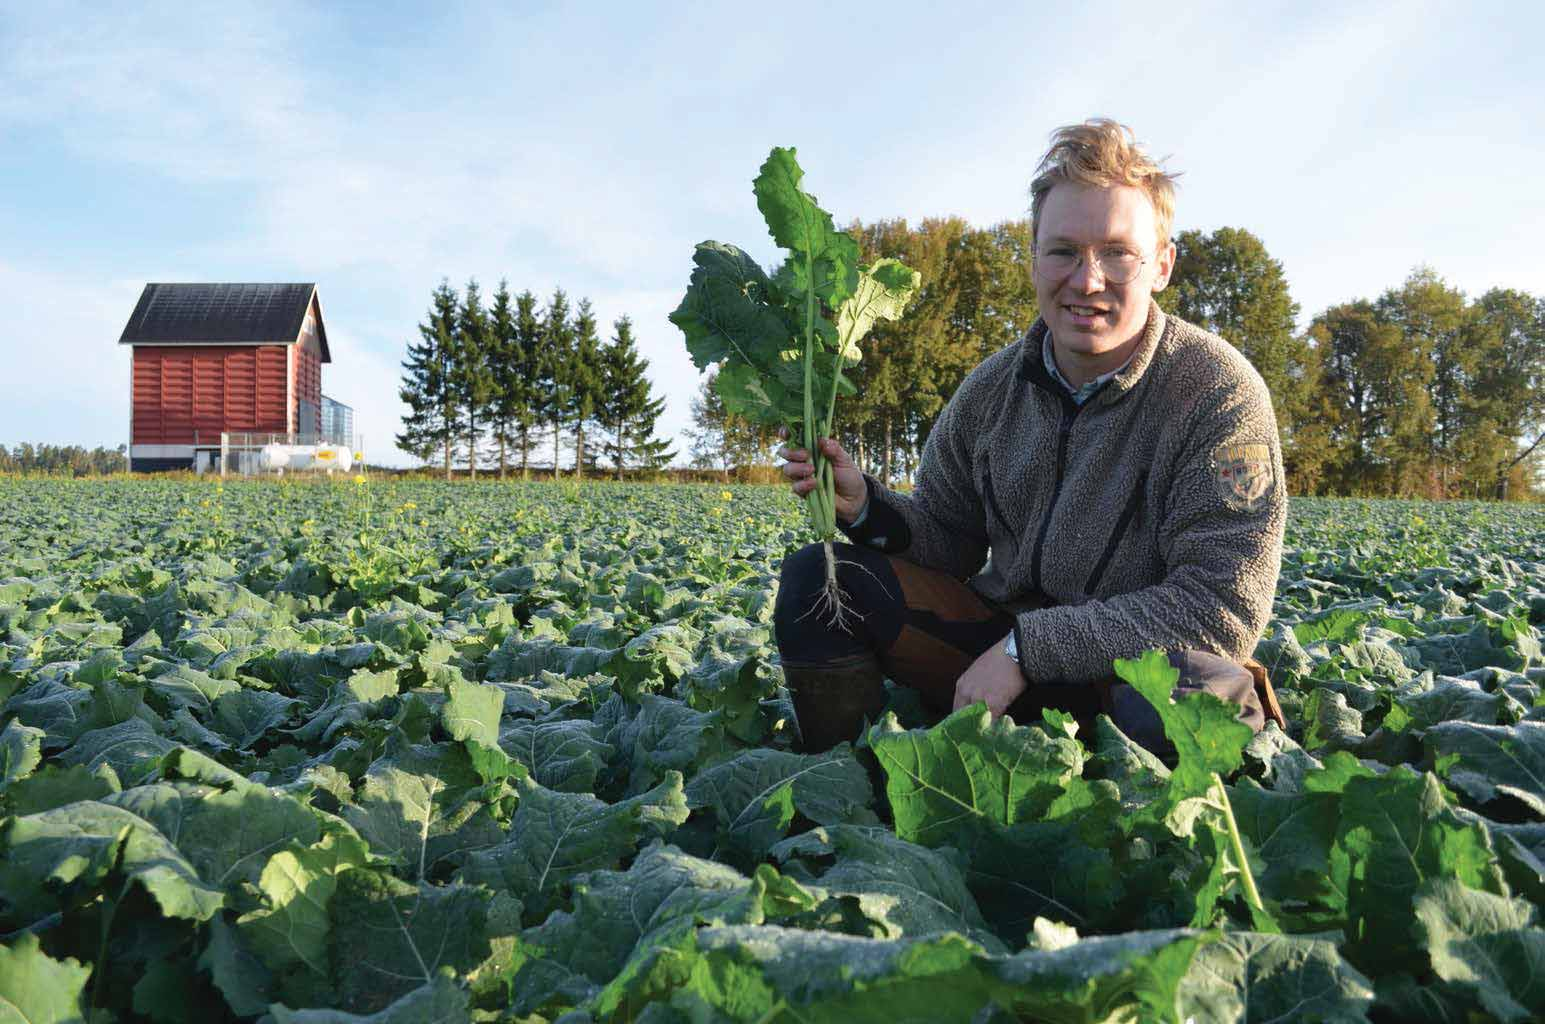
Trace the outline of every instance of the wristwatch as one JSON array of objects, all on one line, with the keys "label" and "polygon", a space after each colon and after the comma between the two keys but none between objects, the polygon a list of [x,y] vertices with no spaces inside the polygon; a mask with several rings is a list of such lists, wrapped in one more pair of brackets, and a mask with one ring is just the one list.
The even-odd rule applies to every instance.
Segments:
[{"label": "wristwatch", "polygon": [[1003,644],[1003,650],[1006,655],[1017,662],[1019,658],[1017,644],[1017,631],[1011,630]]}]

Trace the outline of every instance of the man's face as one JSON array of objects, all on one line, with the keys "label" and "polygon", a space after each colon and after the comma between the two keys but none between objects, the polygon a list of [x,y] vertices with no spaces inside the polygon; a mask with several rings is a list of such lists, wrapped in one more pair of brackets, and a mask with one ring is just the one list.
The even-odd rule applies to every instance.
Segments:
[{"label": "man's face", "polygon": [[[1176,251],[1168,241],[1158,252],[1157,216],[1151,202],[1141,190],[1130,186],[1099,188],[1061,181],[1050,190],[1042,207],[1037,234],[1036,290],[1041,315],[1049,326],[1060,369],[1079,377],[1075,385],[1121,366],[1136,347],[1147,318],[1150,296],[1168,283]],[[1115,283],[1091,265],[1091,252],[1109,257],[1125,250],[1143,261],[1130,281]],[[1075,251],[1082,257],[1077,268],[1066,274],[1050,272],[1048,254],[1059,251],[1063,256]]]}]

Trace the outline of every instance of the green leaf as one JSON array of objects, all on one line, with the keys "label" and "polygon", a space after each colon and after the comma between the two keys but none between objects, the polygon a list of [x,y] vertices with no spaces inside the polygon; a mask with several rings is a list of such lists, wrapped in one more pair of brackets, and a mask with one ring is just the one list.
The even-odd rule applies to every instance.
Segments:
[{"label": "green leaf", "polygon": [[98,801],[73,803],[49,811],[10,820],[0,847],[6,854],[0,861],[0,888],[11,905],[9,913],[16,924],[25,925],[58,908],[75,902],[102,884],[109,872],[119,871],[145,888],[167,916],[203,921],[212,916],[224,903],[220,891],[205,882],[189,861],[152,823],[130,811]]},{"label": "green leaf", "polygon": [[[990,931],[964,879],[962,858],[949,849],[934,850],[899,839],[886,828],[834,825],[815,829],[774,845],[770,854],[782,863],[796,857],[807,859],[820,885],[833,893],[858,895],[866,915],[886,922],[891,938],[914,937],[955,930],[993,953],[1008,952]],[[836,858],[828,868],[820,869],[821,860]]]},{"label": "green leaf", "polygon": [[354,1013],[378,1012],[418,987],[432,983],[442,966],[465,974],[489,956],[490,947],[486,928],[488,893],[470,886],[410,885],[370,869],[352,868],[340,872],[331,904],[332,955],[340,1007]]},{"label": "green leaf", "polygon": [[669,319],[683,331],[691,358],[700,371],[727,360],[731,363],[769,368],[781,352],[795,344],[792,330],[779,310],[768,304],[770,283],[752,258],[734,246],[711,241],[698,244],[694,253],[695,266],[687,294]]},{"label": "green leaf", "polygon": [[317,1009],[295,1010],[276,1004],[271,1008],[275,1024],[468,1024],[472,1021],[466,992],[449,971],[441,971],[429,982],[409,992],[374,1014],[360,1015],[338,1010]]},{"label": "green leaf", "polygon": [[1536,908],[1527,901],[1471,889],[1452,879],[1439,879],[1428,882],[1416,897],[1416,916],[1433,968],[1440,978],[1475,991],[1486,1010],[1503,1022],[1538,1020],[1545,1011],[1545,931],[1535,926]]},{"label": "green leaf", "polygon": [[842,357],[849,364],[856,364],[860,359],[859,343],[878,320],[896,321],[900,319],[908,302],[920,285],[921,275],[893,259],[882,258],[859,274],[855,293],[837,309],[836,323]]},{"label": "green leaf", "polygon": [[1175,929],[1083,938],[1068,945],[1063,937],[1056,948],[1027,950],[994,965],[993,974],[1012,988],[999,996],[999,1001],[1021,1015],[1038,1020],[1095,1022],[1116,1019],[1164,1020],[1178,1023],[1183,1019],[1178,1010],[1178,990],[1196,952],[1213,935],[1182,929]]},{"label": "green leaf", "polygon": [[209,972],[214,983],[235,1013],[242,1016],[254,1016],[266,1010],[273,996],[275,978],[246,946],[237,930],[221,916],[210,921],[210,940],[198,961],[199,966]]},{"label": "green leaf", "polygon": [[932,729],[901,731],[890,714],[869,731],[869,743],[884,770],[897,836],[927,846],[946,845],[962,827],[992,824],[1007,825],[1043,817],[1069,781],[1080,774],[1085,756],[1081,745],[1069,737],[1053,738],[1039,728],[1015,726],[1007,716],[992,720],[984,705],[979,704],[958,710]]},{"label": "green leaf", "polygon": [[499,687],[474,683],[458,678],[450,681],[446,689],[448,699],[441,709],[441,720],[451,738],[458,741],[472,741],[487,747],[499,746],[500,740],[500,721],[505,697]]},{"label": "green leaf", "polygon": [[787,833],[796,812],[818,824],[874,824],[877,820],[870,808],[873,796],[867,774],[844,743],[823,754],[803,755],[767,748],[745,750],[728,761],[700,772],[685,790],[689,806],[713,810],[719,838],[756,862]]},{"label": "green leaf", "polygon": [[775,243],[792,253],[788,264],[799,291],[811,291],[829,309],[837,309],[855,292],[860,254],[857,242],[835,226],[830,215],[819,207],[815,198],[801,189],[803,173],[797,162],[794,148],[774,148],[752,184],[757,203]]},{"label": "green leaf", "polygon": [[680,773],[670,772],[659,787],[615,804],[608,804],[588,794],[557,793],[525,778],[519,783],[520,805],[511,822],[506,840],[497,846],[472,852],[460,874],[465,881],[509,891],[521,899],[528,912],[540,917],[549,911],[573,878],[583,872],[614,867],[648,838],[662,838],[687,819],[688,811]]},{"label": "green leaf", "polygon": [[588,793],[594,789],[598,777],[614,753],[613,747],[601,737],[599,727],[591,721],[580,719],[553,719],[539,722],[527,720],[515,721],[498,736],[499,747],[523,766],[538,783],[556,791]]},{"label": "green leaf", "polygon": [[289,717],[291,710],[298,702],[274,692],[249,689],[243,689],[237,692],[224,694],[214,699],[212,718],[208,724],[211,729],[223,736],[239,749],[247,749],[270,730],[283,724]]},{"label": "green leaf", "polygon": [[1238,719],[1238,708],[1208,693],[1189,693],[1177,702],[1171,694],[1180,674],[1161,651],[1148,651],[1137,660],[1117,659],[1114,664],[1116,674],[1140,693],[1157,710],[1167,737],[1176,749],[1177,762],[1171,773],[1164,798],[1151,805],[1145,816],[1150,820],[1163,820],[1182,800],[1205,796],[1211,787],[1214,772],[1225,777],[1241,765],[1243,750],[1255,733]]},{"label": "green leaf", "polygon": [[1415,944],[1410,894],[1427,881],[1448,878],[1477,889],[1503,895],[1506,886],[1484,825],[1462,821],[1448,805],[1436,777],[1401,766],[1377,778],[1353,777],[1346,780],[1340,803],[1341,817],[1330,855],[1329,882],[1342,899],[1349,925],[1347,954],[1362,969],[1375,976],[1391,970],[1419,971],[1422,959]]},{"label": "green leaf", "polygon": [[1501,797],[1510,797],[1519,801],[1537,816],[1545,816],[1545,723],[1522,721],[1510,726],[1485,725],[1456,722],[1435,725],[1427,731],[1424,740],[1434,759],[1444,766],[1440,772],[1449,783],[1480,804],[1489,803]]},{"label": "green leaf", "polygon": [[1180,1002],[1186,1019],[1219,1024],[1234,1022],[1315,1021],[1325,1024],[1364,1024],[1375,994],[1369,979],[1343,960],[1334,942],[1324,938],[1228,931],[1200,949],[1180,986]]},{"label": "green leaf", "polygon": [[6,789],[14,782],[29,776],[42,760],[41,743],[46,734],[43,730],[23,725],[13,719],[0,732],[0,790]]},{"label": "green leaf", "polygon": [[25,934],[0,947],[0,1020],[22,1024],[78,1024],[85,1019],[81,997],[92,969],[71,958],[57,960],[42,952],[36,935]]},{"label": "green leaf", "polygon": [[266,898],[265,908],[244,915],[236,921],[241,931],[269,968],[278,971],[299,963],[320,975],[326,975],[331,899],[336,888],[336,876],[346,868],[364,865],[369,857],[364,842],[348,835],[329,835],[306,849],[281,851],[270,858],[257,884]]}]

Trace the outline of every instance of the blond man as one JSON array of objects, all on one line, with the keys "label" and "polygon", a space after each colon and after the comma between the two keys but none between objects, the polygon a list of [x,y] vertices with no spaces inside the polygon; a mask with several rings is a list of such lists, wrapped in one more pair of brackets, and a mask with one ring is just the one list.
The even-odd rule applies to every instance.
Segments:
[{"label": "blond man", "polygon": [[[895,492],[859,470],[835,440],[821,442],[834,471],[837,518],[849,539],[840,579],[862,617],[846,631],[805,613],[823,579],[818,545],[785,560],[774,625],[805,748],[815,751],[852,738],[884,703],[884,678],[915,688],[940,713],[978,701],[1022,721],[1053,705],[1086,721],[1103,710],[1140,743],[1164,751],[1157,716],[1138,695],[1112,677],[1112,660],[1162,648],[1181,672],[1179,687],[1207,690],[1239,706],[1241,720],[1258,730],[1268,716],[1281,720],[1264,674],[1247,661],[1269,615],[1279,567],[1286,506],[1279,441],[1269,395],[1259,375],[1228,342],[1161,311],[1152,297],[1166,286],[1173,269],[1174,179],[1145,155],[1126,127],[1103,119],[1056,130],[1031,186],[1035,284],[1041,316],[1020,341],[986,359],[964,381],[929,434],[912,495]],[[783,471],[801,497],[814,486],[808,452],[785,448]]]}]

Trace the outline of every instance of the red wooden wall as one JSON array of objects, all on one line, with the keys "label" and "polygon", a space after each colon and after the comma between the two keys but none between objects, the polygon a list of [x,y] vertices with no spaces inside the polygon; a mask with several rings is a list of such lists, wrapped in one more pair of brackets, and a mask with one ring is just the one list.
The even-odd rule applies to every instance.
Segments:
[{"label": "red wooden wall", "polygon": [[315,433],[321,430],[321,368],[320,354],[314,342],[309,341],[296,345],[294,368],[294,392],[297,404],[297,421],[299,417],[299,402],[309,402],[313,421],[308,423],[297,422],[295,429],[300,433]]},{"label": "red wooden wall", "polygon": [[[286,406],[289,369],[287,346],[164,346],[136,345],[133,352],[131,428],[131,444],[218,444],[220,432],[286,433],[290,413]],[[321,398],[318,366],[317,401]]]}]

